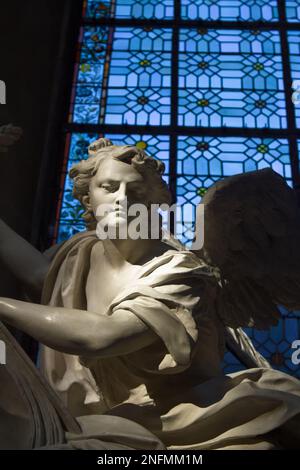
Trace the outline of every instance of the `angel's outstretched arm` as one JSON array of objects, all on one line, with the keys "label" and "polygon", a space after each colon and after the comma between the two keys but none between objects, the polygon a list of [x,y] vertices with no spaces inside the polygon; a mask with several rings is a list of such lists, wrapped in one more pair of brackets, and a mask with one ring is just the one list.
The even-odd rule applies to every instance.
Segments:
[{"label": "angel's outstretched arm", "polygon": [[146,324],[132,313],[126,310],[116,310],[111,316],[82,310],[51,306],[47,306],[5,298],[0,298],[0,320],[5,322],[25,332],[47,346],[65,353],[77,355],[101,357],[117,356],[135,351],[149,345],[157,339],[156,334],[150,330]]},{"label": "angel's outstretched arm", "polygon": [[48,270],[50,262],[49,259],[32,246],[32,245],[15,232],[6,224],[0,219],[0,257],[1,259],[7,267],[28,290],[35,295],[40,296],[46,274]]}]

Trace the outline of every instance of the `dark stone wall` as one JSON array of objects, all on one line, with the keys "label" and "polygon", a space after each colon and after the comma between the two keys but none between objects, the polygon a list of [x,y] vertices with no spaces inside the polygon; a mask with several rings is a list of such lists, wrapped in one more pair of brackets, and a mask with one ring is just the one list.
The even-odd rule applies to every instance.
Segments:
[{"label": "dark stone wall", "polygon": [[5,80],[7,92],[7,104],[0,107],[0,124],[13,123],[23,128],[24,134],[20,142],[10,149],[8,153],[1,154],[0,216],[22,235],[29,238],[31,234],[33,211],[42,155],[56,62],[59,49],[60,30],[63,16],[64,1],[58,0],[11,0],[7,2],[1,2],[0,9],[0,79]]}]

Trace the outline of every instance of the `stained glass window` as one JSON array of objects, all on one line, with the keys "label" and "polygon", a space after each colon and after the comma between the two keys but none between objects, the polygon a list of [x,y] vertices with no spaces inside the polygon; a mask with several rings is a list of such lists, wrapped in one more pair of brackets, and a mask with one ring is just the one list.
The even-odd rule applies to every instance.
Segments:
[{"label": "stained glass window", "polygon": [[291,70],[292,86],[294,101],[295,106],[294,106],[296,118],[296,124],[299,129],[300,127],[300,33],[297,31],[292,31],[288,33],[289,35],[289,42],[290,60]]},{"label": "stained glass window", "polygon": [[213,30],[183,29],[180,34],[179,75],[179,91],[178,124],[182,126],[225,127],[284,128],[287,126],[285,105],[284,101],[282,64],[280,53],[280,39],[278,31]]},{"label": "stained glass window", "polygon": [[232,21],[255,21],[260,20],[268,22],[278,20],[278,11],[277,0],[264,1],[258,0],[234,0],[222,1],[200,0],[181,0],[181,14],[183,19],[194,19]]},{"label": "stained glass window", "polygon": [[[71,183],[67,173],[74,162],[87,157],[88,144],[99,136],[106,136],[116,143],[134,144],[166,163],[166,179],[177,203],[183,207],[182,216],[174,230],[183,242],[189,245],[193,235],[195,208],[209,186],[222,177],[263,168],[270,167],[283,176],[291,187],[300,188],[299,162],[300,150],[300,0],[294,0],[136,0],[84,0],[79,36],[68,122],[66,126],[66,143],[59,201],[56,218],[55,240],[61,241],[84,229],[81,206],[71,196]],[[298,312],[287,312],[282,309],[282,319],[279,325],[267,332],[248,331],[255,345],[275,367],[300,376],[296,366],[291,363],[291,342],[300,337]],[[235,371],[243,366],[228,352],[224,366],[226,372]]]},{"label": "stained glass window", "polygon": [[134,18],[139,19],[173,19],[174,15],[174,0],[160,0],[159,2],[156,0],[120,0],[114,1],[86,0],[84,8],[83,15],[88,18],[93,18],[97,19],[102,18],[111,18],[130,19]]}]

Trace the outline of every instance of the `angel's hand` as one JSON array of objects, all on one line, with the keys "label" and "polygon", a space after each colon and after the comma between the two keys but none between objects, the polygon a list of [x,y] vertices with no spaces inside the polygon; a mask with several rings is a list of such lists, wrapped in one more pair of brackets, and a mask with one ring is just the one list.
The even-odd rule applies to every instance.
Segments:
[{"label": "angel's hand", "polygon": [[8,151],[8,147],[9,147],[15,144],[20,138],[22,136],[23,132],[22,128],[8,124],[9,125],[1,126],[0,129],[0,153],[4,153]]}]

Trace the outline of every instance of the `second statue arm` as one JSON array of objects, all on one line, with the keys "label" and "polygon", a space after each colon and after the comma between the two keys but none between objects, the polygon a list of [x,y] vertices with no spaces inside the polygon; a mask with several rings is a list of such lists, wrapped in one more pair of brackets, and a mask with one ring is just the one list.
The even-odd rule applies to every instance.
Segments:
[{"label": "second statue arm", "polygon": [[30,297],[39,300],[41,293],[45,277],[50,265],[50,261],[40,252],[8,226],[1,218],[0,220],[0,258],[6,266],[24,286],[30,295]]}]

